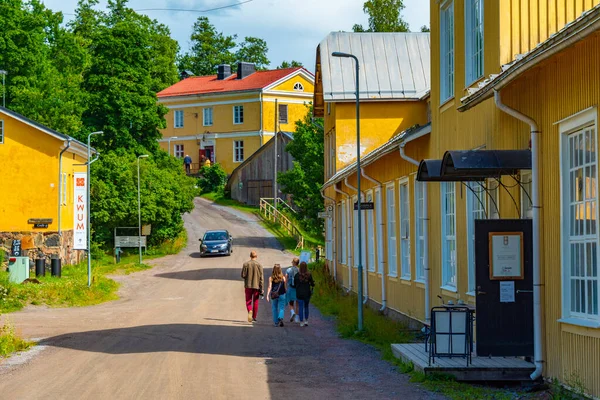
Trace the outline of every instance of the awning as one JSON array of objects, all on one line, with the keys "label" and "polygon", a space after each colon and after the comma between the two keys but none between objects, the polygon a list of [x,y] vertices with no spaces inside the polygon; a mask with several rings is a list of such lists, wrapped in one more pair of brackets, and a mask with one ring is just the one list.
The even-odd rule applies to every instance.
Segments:
[{"label": "awning", "polygon": [[531,169],[532,163],[530,150],[469,150],[465,151],[447,151],[442,159],[441,172],[442,177],[453,177],[460,181],[469,180],[463,178],[497,178],[503,175],[516,175],[521,169]]},{"label": "awning", "polygon": [[430,159],[428,160],[422,160],[419,165],[416,179],[419,181],[434,182],[441,182],[464,181],[481,181],[485,178],[477,177],[468,177],[466,176],[462,177],[443,175],[441,174],[442,170],[442,160]]}]

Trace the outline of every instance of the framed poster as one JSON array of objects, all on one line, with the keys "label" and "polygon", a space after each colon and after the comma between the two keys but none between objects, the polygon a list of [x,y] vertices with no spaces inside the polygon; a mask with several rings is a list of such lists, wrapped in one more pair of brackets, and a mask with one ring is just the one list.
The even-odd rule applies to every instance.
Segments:
[{"label": "framed poster", "polygon": [[490,264],[489,266],[490,280],[520,280],[524,279],[524,269],[523,232],[489,232],[489,256]]}]

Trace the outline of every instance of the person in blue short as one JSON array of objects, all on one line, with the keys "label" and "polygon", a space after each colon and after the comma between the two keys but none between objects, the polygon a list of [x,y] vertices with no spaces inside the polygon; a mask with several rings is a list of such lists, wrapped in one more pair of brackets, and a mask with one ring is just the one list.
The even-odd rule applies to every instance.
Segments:
[{"label": "person in blue short", "polygon": [[299,267],[298,269],[299,261],[297,257],[292,260],[292,266],[286,270],[286,277],[288,289],[286,295],[286,299],[288,303],[290,310],[290,322],[299,322],[298,311],[298,305],[296,295],[296,290],[294,280],[295,276],[299,273]]}]

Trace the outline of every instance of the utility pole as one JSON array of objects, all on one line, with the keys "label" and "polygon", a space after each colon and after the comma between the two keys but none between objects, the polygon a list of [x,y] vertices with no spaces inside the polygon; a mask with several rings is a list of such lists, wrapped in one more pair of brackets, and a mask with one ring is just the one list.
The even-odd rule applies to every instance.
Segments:
[{"label": "utility pole", "polygon": [[[274,126],[274,167],[273,190],[273,194],[275,211],[277,211],[277,203],[278,199],[277,190],[277,183],[278,161],[277,136],[278,132],[278,101],[279,100],[275,99]],[[275,220],[277,220],[277,216],[275,212]]]}]

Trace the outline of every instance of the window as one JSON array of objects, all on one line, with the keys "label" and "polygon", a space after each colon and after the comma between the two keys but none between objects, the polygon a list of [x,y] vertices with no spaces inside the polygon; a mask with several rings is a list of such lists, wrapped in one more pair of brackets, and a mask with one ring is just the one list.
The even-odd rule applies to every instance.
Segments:
[{"label": "window", "polygon": [[467,240],[468,262],[468,293],[474,293],[475,289],[475,270],[476,266],[475,261],[475,219],[486,219],[486,200],[487,194],[483,187],[478,183],[471,181],[466,189],[467,209]]},{"label": "window", "polygon": [[327,222],[326,227],[326,259],[332,262],[333,258],[333,248],[332,244],[333,238],[333,224],[332,217],[328,217],[326,221]]},{"label": "window", "polygon": [[454,6],[453,1],[447,1],[440,7],[440,19],[441,23],[440,30],[440,36],[441,66],[440,70],[441,74],[440,78],[441,102],[444,102],[454,96]]},{"label": "window", "polygon": [[[367,235],[368,241],[368,254],[367,267],[369,271],[374,272],[375,270],[375,245],[374,214],[374,210],[366,210],[367,216],[368,231]],[[373,202],[373,196],[370,192],[367,196],[367,202]]]},{"label": "window", "polygon": [[242,124],[244,121],[244,111],[243,106],[235,106],[233,107],[234,119],[234,124]]},{"label": "window", "polygon": [[183,158],[184,156],[184,145],[182,144],[176,144],[174,145],[174,149],[175,157],[178,158]]},{"label": "window", "polygon": [[376,188],[375,193],[375,208],[377,228],[376,227],[377,243],[377,253],[378,269],[378,273],[383,274],[384,268],[383,245],[383,231],[382,212],[383,208],[382,207],[381,190]]},{"label": "window", "polygon": [[0,144],[3,144],[4,142],[4,121],[2,120],[0,120]]},{"label": "window", "polygon": [[520,204],[521,212],[521,218],[528,219],[533,219],[533,208],[531,195],[532,195],[531,188],[532,190],[532,176],[531,171],[521,171],[520,177],[521,187],[521,206]]},{"label": "window", "polygon": [[441,212],[442,222],[442,287],[451,290],[456,290],[456,208],[455,203],[456,199],[455,186],[454,182],[441,182],[441,200],[442,208]]},{"label": "window", "polygon": [[416,211],[415,209],[416,221],[415,220],[416,246],[415,256],[416,264],[416,281],[425,281],[424,254],[425,254],[424,250],[425,240],[424,236],[425,226],[427,222],[424,218],[424,193],[426,182],[420,182],[415,180],[415,203]]},{"label": "window", "polygon": [[279,104],[278,107],[278,119],[279,123],[287,124],[288,122],[288,105],[284,104]]},{"label": "window", "polygon": [[212,126],[213,124],[213,108],[211,107],[209,108],[204,108],[203,111],[203,126]]},{"label": "window", "polygon": [[466,49],[465,53],[466,73],[466,83],[469,84],[483,76],[483,49],[484,45],[483,32],[483,0],[465,0],[465,29]]},{"label": "window", "polygon": [[294,84],[293,89],[296,91],[304,91],[304,87],[303,87],[302,83],[298,82]]},{"label": "window", "polygon": [[489,219],[500,219],[500,215],[499,211],[500,201],[499,195],[501,188],[500,182],[494,179],[495,180],[489,180],[487,186],[488,190],[489,208],[490,212],[489,213]]},{"label": "window", "polygon": [[394,186],[393,184],[386,188],[387,224],[388,248],[388,255],[387,259],[388,263],[388,274],[393,277],[397,276],[397,253],[396,230],[395,200]]},{"label": "window", "polygon": [[597,222],[598,212],[597,172],[598,168],[597,154],[597,132],[595,122],[595,109],[560,124],[561,138],[562,193],[563,221],[562,233],[563,255],[562,263],[563,277],[563,316],[589,322],[600,323],[599,302],[598,250],[599,242]]},{"label": "window", "polygon": [[341,241],[342,239],[341,247],[342,251],[341,252],[342,256],[341,261],[342,264],[347,265],[348,258],[347,243],[348,245],[347,238],[348,228],[347,211],[347,207],[346,202],[341,202],[341,218],[342,224]]},{"label": "window", "polygon": [[174,127],[177,128],[183,128],[184,126],[184,114],[183,110],[175,110],[174,113]]},{"label": "window", "polygon": [[399,191],[400,213],[400,230],[401,252],[401,267],[402,279],[411,279],[410,254],[410,221],[409,214],[410,216],[409,204],[409,194],[408,181],[405,181],[400,184]]},{"label": "window", "polygon": [[354,205],[358,199],[355,197],[353,197],[351,207],[352,205],[353,221],[352,225],[353,237],[354,241],[353,242],[353,266],[358,267],[359,256],[358,253],[358,247],[360,236],[361,236],[358,230],[358,217],[359,213],[358,210],[354,210]]},{"label": "window", "polygon": [[244,142],[242,141],[234,141],[234,162],[243,162],[244,160]]}]

